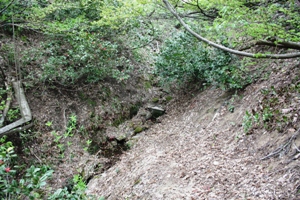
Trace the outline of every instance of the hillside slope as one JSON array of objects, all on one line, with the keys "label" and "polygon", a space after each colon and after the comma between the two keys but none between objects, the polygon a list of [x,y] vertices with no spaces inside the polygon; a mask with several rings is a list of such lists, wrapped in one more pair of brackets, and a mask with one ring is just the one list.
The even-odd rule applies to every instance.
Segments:
[{"label": "hillside slope", "polygon": [[[261,128],[254,131],[249,135],[245,134],[242,125],[245,111],[254,109],[264,97],[261,92],[263,88],[275,88],[286,87],[291,80],[299,79],[299,64],[295,61],[285,61],[278,65],[270,66],[270,77],[266,80],[261,80],[249,86],[243,91],[235,95],[213,88],[209,88],[189,98],[184,94],[170,102],[167,113],[160,123],[156,124],[146,131],[136,136],[137,142],[132,149],[121,156],[121,160],[105,172],[93,178],[88,185],[88,193],[107,199],[250,199],[297,199],[297,193],[300,183],[299,164],[297,147],[300,143],[296,129],[291,128],[282,133]],[[286,155],[261,160],[286,142],[294,140]],[[300,107],[299,98],[296,107]]]}]

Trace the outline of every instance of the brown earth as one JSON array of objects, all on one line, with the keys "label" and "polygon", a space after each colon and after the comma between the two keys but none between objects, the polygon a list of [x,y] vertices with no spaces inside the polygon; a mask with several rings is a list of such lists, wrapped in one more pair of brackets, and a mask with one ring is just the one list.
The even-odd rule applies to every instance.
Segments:
[{"label": "brown earth", "polygon": [[[269,67],[270,77],[257,81],[238,93],[228,93],[212,87],[208,88],[202,92],[191,94],[184,92],[169,103],[166,114],[161,121],[142,133],[136,136],[137,142],[131,149],[122,155],[120,161],[103,173],[97,175],[89,182],[87,193],[108,199],[248,199],[300,199],[299,191],[300,185],[299,148],[300,144],[299,131],[299,117],[300,100],[293,101],[293,105],[284,104],[278,105],[280,110],[290,107],[297,108],[293,115],[294,122],[285,126],[283,130],[269,129],[258,126],[253,128],[249,134],[244,134],[243,119],[246,111],[258,110],[265,97],[262,93],[262,89],[273,87],[277,89],[289,86],[294,79],[299,84],[299,63],[295,60],[286,60],[284,61],[271,63]],[[295,98],[299,96],[299,92],[294,92]]]}]

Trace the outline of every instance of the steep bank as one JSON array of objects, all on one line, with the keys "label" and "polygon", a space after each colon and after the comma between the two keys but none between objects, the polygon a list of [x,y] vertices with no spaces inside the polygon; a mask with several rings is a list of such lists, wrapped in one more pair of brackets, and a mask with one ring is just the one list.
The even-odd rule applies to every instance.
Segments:
[{"label": "steep bank", "polygon": [[[297,199],[297,194],[299,183],[299,164],[297,148],[300,144],[296,129],[290,129],[282,133],[272,130],[268,131],[262,128],[249,135],[244,134],[243,119],[246,110],[250,110],[258,106],[264,97],[261,91],[266,88],[280,88],[290,84],[286,81],[299,79],[299,66],[296,61],[290,61],[289,65],[283,64],[270,68],[270,77],[266,80],[260,80],[249,86],[243,91],[235,95],[229,94],[217,89],[209,88],[190,99],[185,99],[183,95],[172,103],[167,110],[167,114],[162,121],[140,135],[136,144],[131,150],[122,155],[121,160],[105,172],[93,178],[88,185],[88,193],[107,199]],[[261,159],[289,141],[292,137],[293,145],[283,155],[263,160]],[[299,96],[299,91],[294,93]]]}]

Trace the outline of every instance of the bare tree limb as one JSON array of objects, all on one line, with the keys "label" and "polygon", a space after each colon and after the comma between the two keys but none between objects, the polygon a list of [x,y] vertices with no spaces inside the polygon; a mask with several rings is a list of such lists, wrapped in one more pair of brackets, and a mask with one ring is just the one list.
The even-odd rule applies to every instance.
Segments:
[{"label": "bare tree limb", "polygon": [[278,42],[278,45],[282,45],[283,48],[290,48],[300,50],[300,43],[290,42]]},{"label": "bare tree limb", "polygon": [[262,45],[274,47],[283,48],[289,49],[287,48],[298,50],[300,50],[300,43],[290,42],[280,42],[274,43],[276,42],[270,41],[261,40],[259,41],[253,42],[247,46],[240,49],[239,50],[239,51],[243,51],[251,48],[257,45]]},{"label": "bare tree limb", "polygon": [[215,16],[211,16],[205,13],[203,9],[199,6],[199,0],[197,0],[197,4],[189,3],[191,2],[185,1],[183,0],[183,1],[185,4],[197,7],[199,11],[195,12],[198,13],[200,13],[204,16],[211,19],[215,19],[217,17]]},{"label": "bare tree limb", "polygon": [[300,52],[295,53],[281,54],[261,54],[263,53],[255,54],[242,51],[235,50],[218,44],[211,41],[201,36],[191,29],[190,28],[181,18],[174,9],[172,5],[166,0],[163,0],[163,1],[167,8],[177,19],[189,33],[196,37],[197,39],[206,43],[209,45],[227,52],[238,55],[247,57],[258,58],[264,58],[279,59],[283,59],[300,57]]}]

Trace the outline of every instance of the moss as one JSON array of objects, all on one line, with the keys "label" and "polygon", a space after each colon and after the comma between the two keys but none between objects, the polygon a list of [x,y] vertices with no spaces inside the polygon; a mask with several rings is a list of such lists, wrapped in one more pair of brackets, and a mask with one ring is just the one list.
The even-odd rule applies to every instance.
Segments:
[{"label": "moss", "polygon": [[159,98],[156,97],[152,99],[153,104],[154,103],[158,103],[159,99]]},{"label": "moss", "polygon": [[144,130],[143,127],[139,126],[137,126],[134,131],[135,134],[142,132]]},{"label": "moss", "polygon": [[167,102],[171,101],[173,98],[172,96],[167,96],[166,99]]},{"label": "moss", "polygon": [[125,145],[126,145],[127,150],[132,148],[132,147],[136,142],[136,140],[132,140],[132,139],[128,141],[127,141]]},{"label": "moss", "polygon": [[96,106],[96,102],[91,99],[87,99],[87,102],[90,106],[95,107]]},{"label": "moss", "polygon": [[112,126],[117,127],[121,124],[125,122],[126,119],[124,117],[120,116],[114,120],[112,124]]},{"label": "moss", "polygon": [[152,87],[151,82],[147,81],[144,83],[144,87],[147,89],[150,89]]},{"label": "moss", "polygon": [[86,101],[86,95],[82,92],[80,91],[78,94],[79,98],[84,101],[85,99]]}]

